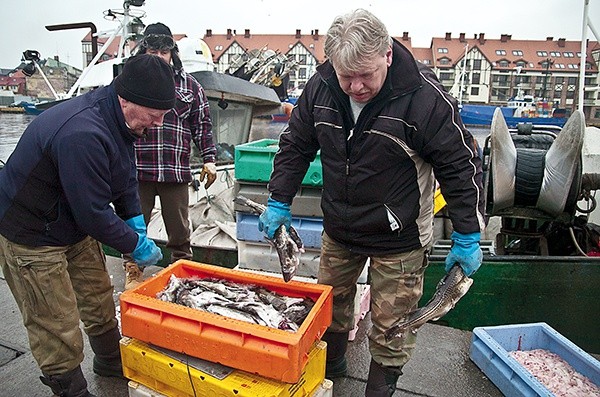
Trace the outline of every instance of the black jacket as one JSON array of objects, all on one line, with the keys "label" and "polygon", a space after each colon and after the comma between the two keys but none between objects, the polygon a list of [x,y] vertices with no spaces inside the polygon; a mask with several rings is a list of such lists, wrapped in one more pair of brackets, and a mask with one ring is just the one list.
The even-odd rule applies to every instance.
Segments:
[{"label": "black jacket", "polygon": [[[348,97],[340,88],[334,70],[329,62],[322,63],[307,84],[292,113],[289,126],[281,135],[269,186],[272,197],[278,201],[291,202],[309,165],[320,148],[323,173],[323,194],[321,203],[324,215],[324,229],[330,237],[359,253],[378,254],[406,252],[430,244],[433,234],[433,197],[436,179],[440,184],[455,230],[462,233],[479,232],[484,228],[481,160],[478,156],[474,139],[461,122],[455,100],[446,93],[431,69],[416,62],[408,50],[398,42],[394,42],[392,64],[389,68],[385,83],[378,95],[364,107],[355,126]],[[353,128],[352,139],[346,140]]]},{"label": "black jacket", "polygon": [[119,218],[126,219],[142,213],[138,197],[133,146],[134,136],[128,131],[113,85],[71,99],[46,110],[32,121],[25,131],[5,166],[0,172],[0,234],[15,243],[32,246],[67,246],[78,242],[88,235],[124,253],[133,252],[138,240],[138,235]]}]

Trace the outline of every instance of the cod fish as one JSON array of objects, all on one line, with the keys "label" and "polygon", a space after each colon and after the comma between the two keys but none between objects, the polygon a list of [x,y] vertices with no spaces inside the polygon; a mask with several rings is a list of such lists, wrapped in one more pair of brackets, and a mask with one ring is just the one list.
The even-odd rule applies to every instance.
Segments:
[{"label": "cod fish", "polygon": [[[265,238],[275,249],[278,255],[281,267],[283,278],[285,282],[290,281],[295,275],[300,262],[300,254],[304,252],[304,248],[303,243],[295,228],[291,226],[287,229],[283,224],[275,231],[273,239]],[[266,206],[255,202],[243,196],[238,196],[233,200],[238,204],[249,207],[255,213],[259,215],[266,211]]]},{"label": "cod fish", "polygon": [[388,341],[395,337],[404,337],[407,331],[414,333],[424,324],[429,321],[435,321],[447,314],[468,291],[474,281],[465,275],[460,265],[455,264],[447,274],[441,279],[436,288],[434,295],[426,305],[409,313],[404,320],[395,325],[385,332],[385,337]]}]

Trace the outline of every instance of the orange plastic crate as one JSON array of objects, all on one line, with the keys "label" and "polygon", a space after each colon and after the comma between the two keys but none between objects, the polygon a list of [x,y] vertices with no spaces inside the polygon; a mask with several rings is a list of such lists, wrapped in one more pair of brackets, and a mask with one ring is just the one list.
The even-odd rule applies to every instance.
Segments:
[{"label": "orange plastic crate", "polygon": [[[235,270],[184,260],[179,260],[145,281],[137,287],[122,293],[120,298],[122,334],[152,344],[189,355],[288,383],[297,383],[308,359],[308,354],[315,341],[319,340],[331,322],[332,312],[332,295],[330,286],[296,281],[285,282],[280,278]],[[160,300],[154,297],[168,284],[171,274],[182,277],[216,278],[238,283],[258,285],[285,296],[310,298],[316,303],[296,333],[254,324]]]}]

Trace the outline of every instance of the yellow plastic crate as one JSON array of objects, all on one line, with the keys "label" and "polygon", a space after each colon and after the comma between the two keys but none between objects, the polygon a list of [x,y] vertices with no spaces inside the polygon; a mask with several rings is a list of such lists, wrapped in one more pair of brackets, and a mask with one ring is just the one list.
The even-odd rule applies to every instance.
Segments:
[{"label": "yellow plastic crate", "polygon": [[[120,346],[124,376],[166,396],[216,396],[257,397],[303,397],[313,395],[324,381],[325,377],[326,343],[322,341],[317,341],[309,353],[307,363],[298,382],[294,384],[281,382],[239,370],[233,369],[222,379],[217,378],[159,351],[148,344],[132,338],[124,337],[120,342]],[[257,361],[256,366],[262,365]]]}]

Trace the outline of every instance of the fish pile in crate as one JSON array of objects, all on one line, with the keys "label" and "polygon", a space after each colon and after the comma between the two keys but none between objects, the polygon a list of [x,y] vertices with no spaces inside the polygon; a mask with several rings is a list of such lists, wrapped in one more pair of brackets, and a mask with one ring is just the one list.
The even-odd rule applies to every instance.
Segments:
[{"label": "fish pile in crate", "polygon": [[324,378],[325,370],[326,344],[319,340],[331,322],[332,304],[331,286],[293,281],[287,283],[279,278],[188,261],[180,260],[121,296],[121,319],[123,338],[121,342],[121,351],[124,375],[130,380],[130,396],[146,395],[143,389],[153,390],[153,395],[180,396],[213,395],[298,397],[303,396],[329,396],[332,390]]}]

